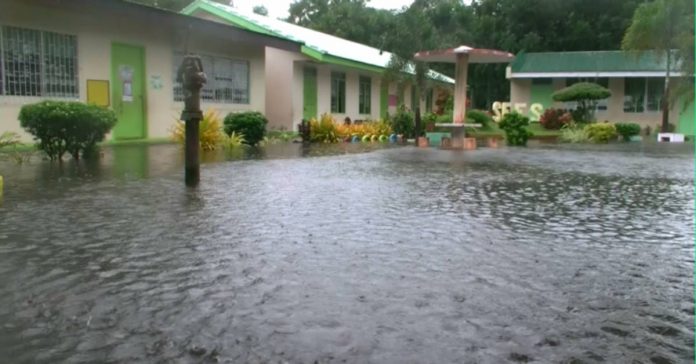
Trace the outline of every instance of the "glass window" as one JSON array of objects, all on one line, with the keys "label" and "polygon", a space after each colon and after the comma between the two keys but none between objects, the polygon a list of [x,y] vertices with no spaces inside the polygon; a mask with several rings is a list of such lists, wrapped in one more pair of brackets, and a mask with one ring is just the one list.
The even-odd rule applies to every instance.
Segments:
[{"label": "glass window", "polygon": [[346,88],[345,73],[339,72],[331,72],[331,112],[336,113],[345,113],[345,102]]},{"label": "glass window", "polygon": [[57,97],[74,98],[79,97],[77,66],[77,43],[76,36],[12,27],[0,27],[0,79],[0,95]]},{"label": "glass window", "polygon": [[661,111],[661,107],[662,97],[664,93],[664,78],[648,78],[647,81],[647,111]]},{"label": "glass window", "polygon": [[645,95],[646,85],[646,78],[625,78],[624,95],[624,112],[632,112],[636,113],[640,112],[644,112]]},{"label": "glass window", "polygon": [[359,114],[371,114],[371,78],[367,76],[360,76],[359,81]]},{"label": "glass window", "polygon": [[535,85],[551,85],[552,83],[553,78],[533,78],[532,80],[532,84]]},{"label": "glass window", "polygon": [[[250,100],[249,93],[250,88],[249,77],[249,62],[244,60],[237,60],[221,57],[206,55],[200,55],[203,69],[207,77],[207,81],[201,91],[201,99],[207,102],[218,103],[249,104]],[[179,52],[175,52],[173,59],[173,66],[174,80],[176,80],[176,72],[183,59],[183,53]],[[174,101],[183,101],[183,90],[180,83],[174,81]]]}]

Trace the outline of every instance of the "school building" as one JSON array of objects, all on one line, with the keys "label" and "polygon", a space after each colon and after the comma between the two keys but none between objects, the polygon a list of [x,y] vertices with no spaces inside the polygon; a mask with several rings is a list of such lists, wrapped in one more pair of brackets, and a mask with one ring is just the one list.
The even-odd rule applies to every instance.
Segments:
[{"label": "school building", "polygon": [[[612,93],[611,97],[600,102],[596,111],[596,119],[601,121],[608,120],[614,122],[635,122],[644,127],[648,126],[653,129],[662,123],[661,101],[664,90],[666,60],[650,52],[639,54],[621,51],[585,51],[581,52],[559,52],[519,53],[507,69],[507,77],[510,81],[511,104],[522,103],[529,105],[538,103],[547,108],[565,108],[572,106],[552,101],[552,92],[581,81],[595,82],[609,89]],[[694,103],[690,102],[685,108],[685,99],[672,103],[670,110],[670,123],[674,124],[677,132],[687,135],[694,135]],[[673,66],[670,85],[676,85],[682,75],[678,67]]]}]

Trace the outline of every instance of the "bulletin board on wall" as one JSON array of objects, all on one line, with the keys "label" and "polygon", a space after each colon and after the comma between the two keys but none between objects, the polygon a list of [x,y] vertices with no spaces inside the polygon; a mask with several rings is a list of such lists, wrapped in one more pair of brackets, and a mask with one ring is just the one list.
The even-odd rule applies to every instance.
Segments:
[{"label": "bulletin board on wall", "polygon": [[104,107],[110,107],[110,94],[109,87],[110,85],[108,80],[87,80],[87,103],[93,104]]}]

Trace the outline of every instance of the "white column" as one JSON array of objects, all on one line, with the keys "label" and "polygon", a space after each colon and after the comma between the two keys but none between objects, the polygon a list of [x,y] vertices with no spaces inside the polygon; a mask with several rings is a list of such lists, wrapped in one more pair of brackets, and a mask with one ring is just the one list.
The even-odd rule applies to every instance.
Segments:
[{"label": "white column", "polygon": [[458,53],[456,61],[455,83],[454,98],[454,102],[453,123],[458,124],[466,123],[466,109],[467,81],[468,71],[469,55],[465,53]]}]

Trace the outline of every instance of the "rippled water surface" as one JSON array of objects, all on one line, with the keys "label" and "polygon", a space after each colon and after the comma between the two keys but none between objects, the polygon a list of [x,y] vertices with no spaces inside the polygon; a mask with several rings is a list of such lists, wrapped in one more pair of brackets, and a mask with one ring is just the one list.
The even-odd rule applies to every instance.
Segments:
[{"label": "rippled water surface", "polygon": [[0,163],[6,195],[0,210],[0,361],[19,363],[93,362],[366,363],[493,363],[516,362],[563,363],[693,363],[694,349],[694,213],[693,146],[617,145],[578,148],[539,146],[526,149],[483,149],[463,153],[406,147],[364,151],[352,146],[303,148],[284,144],[246,155],[211,156],[202,171],[203,185],[196,191],[183,188],[180,151],[174,146],[124,147],[106,151],[101,161],[78,166],[67,163],[62,169],[37,160],[23,167]]}]

